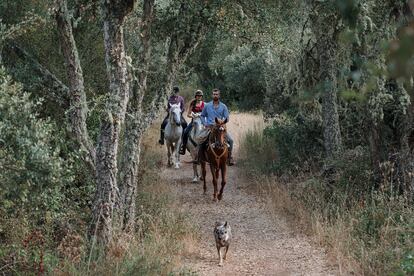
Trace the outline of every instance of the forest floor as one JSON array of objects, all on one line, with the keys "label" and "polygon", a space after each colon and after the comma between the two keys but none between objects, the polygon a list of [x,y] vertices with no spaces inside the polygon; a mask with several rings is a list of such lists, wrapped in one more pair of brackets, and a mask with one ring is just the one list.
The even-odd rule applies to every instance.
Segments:
[{"label": "forest floor", "polygon": [[[240,168],[236,165],[228,168],[228,178],[224,193],[223,200],[217,203],[212,201],[212,188],[211,175],[208,168],[207,173],[207,195],[203,195],[202,182],[196,183],[191,182],[193,174],[192,165],[185,162],[192,160],[188,152],[181,159],[182,167],[178,170],[165,167],[161,173],[163,178],[171,184],[183,210],[189,212],[192,220],[200,231],[200,240],[191,245],[191,253],[183,257],[183,265],[199,275],[338,275],[339,271],[336,267],[329,263],[327,255],[324,250],[313,243],[309,237],[292,228],[285,219],[271,211],[266,198],[255,193],[248,181],[244,179]],[[235,154],[236,161],[239,154],[239,143],[246,132],[256,126],[262,127],[261,116],[241,113],[232,115],[228,128],[235,141]],[[213,234],[214,222],[227,220],[232,228],[233,239],[229,251],[227,260],[222,268],[218,266],[218,257]]]}]

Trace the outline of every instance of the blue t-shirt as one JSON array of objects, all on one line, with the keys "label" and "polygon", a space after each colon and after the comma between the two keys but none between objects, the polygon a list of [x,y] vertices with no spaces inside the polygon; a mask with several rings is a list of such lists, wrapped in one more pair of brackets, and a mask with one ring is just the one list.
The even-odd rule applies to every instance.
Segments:
[{"label": "blue t-shirt", "polygon": [[216,116],[219,120],[229,119],[229,114],[227,106],[221,102],[218,103],[220,104],[216,107],[214,106],[213,101],[210,101],[210,102],[206,104],[201,114],[203,124],[206,126],[210,126],[215,124],[215,120]]}]

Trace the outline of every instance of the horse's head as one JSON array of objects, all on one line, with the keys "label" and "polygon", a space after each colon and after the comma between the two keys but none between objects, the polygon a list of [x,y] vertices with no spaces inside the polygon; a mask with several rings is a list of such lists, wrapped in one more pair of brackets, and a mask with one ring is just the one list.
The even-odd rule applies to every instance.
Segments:
[{"label": "horse's head", "polygon": [[178,126],[182,125],[181,124],[181,109],[179,104],[172,104],[171,106],[170,104],[169,118],[171,125],[175,124]]},{"label": "horse's head", "polygon": [[211,134],[213,139],[214,139],[214,144],[215,148],[223,148],[225,144],[226,130],[227,117],[225,120],[221,120],[217,118],[215,118],[215,125],[213,126]]},{"label": "horse's head", "polygon": [[201,116],[200,118],[200,113],[192,113],[192,117],[193,117],[192,121],[194,132],[197,133],[201,131],[204,127],[204,125],[202,123]]}]

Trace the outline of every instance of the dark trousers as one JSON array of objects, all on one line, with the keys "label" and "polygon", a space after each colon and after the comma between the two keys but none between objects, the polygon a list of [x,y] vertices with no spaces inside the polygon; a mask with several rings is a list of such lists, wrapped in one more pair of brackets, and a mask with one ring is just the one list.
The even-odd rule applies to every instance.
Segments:
[{"label": "dark trousers", "polygon": [[191,121],[184,130],[183,133],[182,141],[182,145],[185,146],[187,144],[189,136],[189,134],[191,131],[193,124],[193,122]]}]

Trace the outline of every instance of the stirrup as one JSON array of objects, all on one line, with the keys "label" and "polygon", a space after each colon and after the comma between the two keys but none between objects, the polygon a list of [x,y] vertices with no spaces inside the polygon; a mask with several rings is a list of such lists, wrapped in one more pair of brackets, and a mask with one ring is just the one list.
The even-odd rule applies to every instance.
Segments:
[{"label": "stirrup", "polygon": [[161,145],[164,145],[164,140],[161,140],[161,139],[157,142]]},{"label": "stirrup", "polygon": [[186,147],[180,147],[179,152],[179,154],[184,155],[185,155],[186,151]]}]

